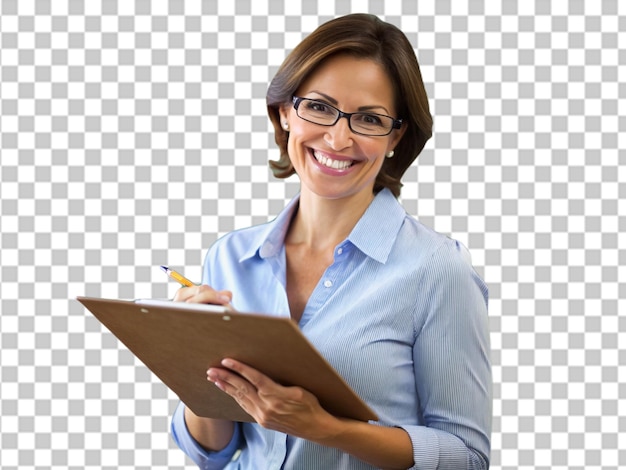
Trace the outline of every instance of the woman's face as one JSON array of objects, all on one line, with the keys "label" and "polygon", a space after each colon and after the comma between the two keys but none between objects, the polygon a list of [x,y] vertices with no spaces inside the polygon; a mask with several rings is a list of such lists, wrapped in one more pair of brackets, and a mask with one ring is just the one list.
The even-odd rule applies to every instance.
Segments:
[{"label": "woman's face", "polygon": [[[337,199],[359,195],[371,198],[375,179],[385,159],[385,154],[394,149],[406,128],[394,129],[388,136],[366,136],[352,132],[347,119],[342,118],[333,126],[324,126],[301,119],[292,105],[280,108],[281,123],[289,126],[288,154],[302,184],[302,192],[309,191],[323,198]],[[349,113],[363,111],[391,116],[397,118],[391,81],[382,67],[372,60],[343,55],[338,55],[325,60],[302,84],[296,92],[298,97],[315,99]]]}]

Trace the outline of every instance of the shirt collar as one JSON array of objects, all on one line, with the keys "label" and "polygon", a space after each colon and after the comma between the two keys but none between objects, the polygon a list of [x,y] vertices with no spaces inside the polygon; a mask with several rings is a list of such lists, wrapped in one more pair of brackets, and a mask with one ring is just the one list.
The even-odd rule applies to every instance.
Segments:
[{"label": "shirt collar", "polygon": [[389,189],[383,188],[376,196],[350,234],[348,240],[366,255],[381,263],[385,263],[394,244],[398,233],[407,213]]},{"label": "shirt collar", "polygon": [[244,253],[240,259],[242,261],[249,259],[257,255],[262,258],[266,258],[274,256],[278,254],[282,248],[289,225],[293,215],[298,206],[300,197],[298,193],[278,215],[275,219],[266,224],[257,234],[250,244],[250,248]]},{"label": "shirt collar", "polygon": [[[388,189],[383,189],[375,197],[348,237],[349,241],[366,255],[381,263],[385,263],[395,241],[406,214],[404,209]],[[250,247],[239,260],[243,261],[257,255],[263,258],[275,256],[280,252],[292,217],[299,204],[299,195],[296,195],[274,220],[265,225],[251,242]]]}]

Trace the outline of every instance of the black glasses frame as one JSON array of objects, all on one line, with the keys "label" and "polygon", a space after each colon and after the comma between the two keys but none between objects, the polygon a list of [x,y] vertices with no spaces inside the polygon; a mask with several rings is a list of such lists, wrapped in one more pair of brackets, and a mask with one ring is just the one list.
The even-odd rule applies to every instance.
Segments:
[{"label": "black glasses frame", "polygon": [[[292,97],[292,102],[297,115],[302,119],[308,122],[327,127],[331,127],[337,124],[338,120],[345,117],[348,121],[348,124],[351,131],[356,134],[368,136],[385,136],[390,134],[395,129],[400,129],[403,121],[402,119],[396,119],[391,116],[377,113],[366,113],[362,112],[348,113],[344,112],[333,106],[323,101],[314,99],[295,96]],[[352,127],[351,116],[356,115],[360,115],[363,114],[367,114],[384,117],[392,119],[392,126],[387,133],[381,134],[368,134],[356,131]],[[304,118],[298,113],[298,109],[301,103],[306,100],[316,102],[318,102],[333,109],[337,112],[336,120],[331,124],[323,124]]]}]

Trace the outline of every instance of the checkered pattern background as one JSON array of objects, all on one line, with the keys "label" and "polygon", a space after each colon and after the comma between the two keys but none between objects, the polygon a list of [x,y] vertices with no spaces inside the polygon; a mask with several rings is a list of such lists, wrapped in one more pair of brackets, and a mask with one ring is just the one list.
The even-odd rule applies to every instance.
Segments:
[{"label": "checkered pattern background", "polygon": [[401,27],[417,49],[435,120],[434,137],[406,176],[402,199],[408,211],[425,223],[469,245],[475,266],[490,286],[490,318],[494,380],[493,469],[617,469],[626,467],[626,205],[626,84],[626,3],[615,0],[464,2],[435,0],[403,1],[156,1],[0,0],[0,468],[5,469],[171,469],[194,468],[169,438],[169,420],[177,399],[73,298],[80,295],[120,298],[171,297],[177,288],[157,267],[166,263],[199,280],[204,251],[220,234],[271,219],[298,190],[298,180],[278,181],[271,177],[266,161],[277,156],[264,104],[267,84],[288,51],[319,24],[342,13],[371,12]]}]

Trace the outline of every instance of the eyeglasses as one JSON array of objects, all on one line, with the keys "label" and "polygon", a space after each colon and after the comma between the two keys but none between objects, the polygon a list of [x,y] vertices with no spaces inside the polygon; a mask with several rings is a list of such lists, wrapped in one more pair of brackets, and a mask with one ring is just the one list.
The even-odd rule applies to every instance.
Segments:
[{"label": "eyeglasses", "polygon": [[345,117],[348,121],[350,130],[357,134],[369,136],[385,136],[390,134],[392,130],[401,128],[402,123],[402,119],[394,119],[393,117],[381,114],[364,112],[346,113],[322,101],[294,96],[292,99],[294,108],[298,117],[312,123],[324,126],[333,126],[338,122],[340,118]]}]

